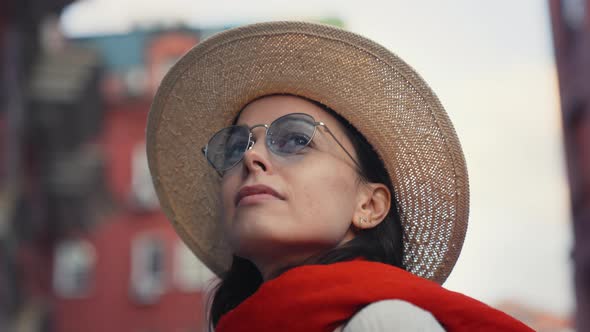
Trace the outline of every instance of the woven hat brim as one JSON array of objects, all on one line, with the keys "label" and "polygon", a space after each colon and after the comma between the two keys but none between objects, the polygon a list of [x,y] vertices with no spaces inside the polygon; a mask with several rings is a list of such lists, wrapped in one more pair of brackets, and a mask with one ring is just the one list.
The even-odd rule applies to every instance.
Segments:
[{"label": "woven hat brim", "polygon": [[217,130],[230,124],[241,108],[250,101],[265,95],[285,93],[303,96],[320,102],[335,110],[355,126],[367,139],[383,160],[393,184],[404,231],[404,263],[410,272],[440,283],[444,282],[455,264],[462,247],[467,227],[469,199],[468,180],[464,157],[455,131],[439,100],[416,72],[399,58],[381,46],[361,36],[329,26],[298,22],[273,22],[250,25],[222,32],[200,43],[177,62],[164,78],[154,100],[148,119],[147,138],[148,161],[154,184],[163,210],[185,242],[210,269],[218,274],[227,270],[231,261],[231,254],[219,220],[219,177],[209,165],[200,150]]}]

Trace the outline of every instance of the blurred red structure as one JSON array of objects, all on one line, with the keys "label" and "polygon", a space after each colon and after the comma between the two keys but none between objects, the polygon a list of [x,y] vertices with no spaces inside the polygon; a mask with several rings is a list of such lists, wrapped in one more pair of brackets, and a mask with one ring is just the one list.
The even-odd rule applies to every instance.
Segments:
[{"label": "blurred red structure", "polygon": [[104,159],[105,185],[113,203],[112,211],[86,232],[67,236],[57,242],[53,278],[53,316],[55,332],[78,331],[201,331],[204,326],[203,289],[209,276],[179,239],[163,214],[159,211],[145,160],[145,144],[144,139],[147,114],[153,94],[163,75],[178,58],[198,42],[198,32],[187,30],[173,31],[135,31],[125,35],[85,37],[68,41],[72,45],[97,50],[105,63],[102,84],[104,112],[100,134],[91,142],[99,147]]},{"label": "blurred red structure", "polygon": [[575,282],[577,307],[576,326],[578,331],[590,331],[590,170],[590,0],[549,0],[557,65],[565,143],[573,219],[574,239],[573,259],[575,266]]},{"label": "blurred red structure", "polygon": [[[95,264],[87,271],[89,280],[82,283],[75,281],[76,289],[55,287],[53,309],[54,331],[86,331],[91,332],[114,331],[201,331],[204,319],[203,297],[197,288],[186,290],[174,284],[175,257],[178,241],[176,234],[168,225],[162,222],[162,216],[156,213],[149,215],[126,214],[114,216],[96,228],[89,234],[75,238],[78,243],[82,241],[92,247],[97,257]],[[133,257],[138,236],[147,236],[160,240],[162,256],[156,262],[157,266],[149,266],[147,271],[141,271],[142,275],[132,277],[135,266],[131,262],[139,257]],[[148,283],[142,287],[141,282]]]},{"label": "blurred red structure", "polygon": [[46,332],[89,331],[202,331],[204,326],[203,292],[211,276],[182,243],[158,207],[146,163],[144,136],[146,118],[154,91],[163,75],[180,56],[199,41],[200,31],[186,28],[135,31],[125,35],[97,36],[67,40],[59,34],[56,17],[70,1],[62,0],[46,1],[4,1],[0,5],[0,129],[0,331],[42,331]]},{"label": "blurred red structure", "polygon": [[[118,207],[88,231],[81,234],[73,234],[58,241],[57,248],[83,244],[91,248],[90,257],[80,258],[84,261],[77,266],[67,263],[60,266],[59,257],[54,257],[53,290],[53,319],[55,332],[78,331],[200,331],[203,324],[203,283],[185,286],[175,275],[188,267],[178,262],[178,256],[184,254],[185,248],[162,213],[148,201],[142,202],[135,197],[133,179],[137,170],[133,168],[134,159],[143,152],[145,124],[149,102],[140,100],[136,101],[119,102],[108,107],[105,115],[102,135],[98,142],[107,161],[105,165],[107,187]],[[60,288],[58,279],[67,279],[69,283]]]}]

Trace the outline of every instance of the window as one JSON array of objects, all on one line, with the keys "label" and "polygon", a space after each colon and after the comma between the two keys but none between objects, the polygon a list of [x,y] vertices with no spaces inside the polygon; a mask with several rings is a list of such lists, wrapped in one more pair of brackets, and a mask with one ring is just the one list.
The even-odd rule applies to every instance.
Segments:
[{"label": "window", "polygon": [[164,77],[167,73],[173,66],[178,60],[181,57],[182,53],[181,54],[172,56],[169,56],[163,59],[158,63],[157,62],[156,76],[155,78],[156,82],[154,83],[158,84],[162,81]]},{"label": "window", "polygon": [[92,287],[96,256],[94,247],[87,240],[66,240],[58,244],[55,249],[55,253],[53,271],[53,286],[55,293],[59,296],[67,298],[78,298],[87,296]]},{"label": "window", "polygon": [[165,279],[166,275],[165,270],[165,241],[156,235],[158,234],[143,234],[134,240],[132,246],[131,261],[131,295],[139,304],[152,304],[158,301],[165,289]]},{"label": "window", "polygon": [[145,142],[143,142],[136,145],[133,151],[132,160],[132,190],[133,200],[137,207],[143,210],[151,210],[159,208],[159,202],[154,189],[148,166]]},{"label": "window", "polygon": [[124,76],[124,80],[127,90],[128,94],[131,96],[142,96],[146,91],[148,87],[147,84],[147,76],[143,67],[141,66],[135,66],[127,71]]},{"label": "window", "polygon": [[182,241],[178,241],[175,250],[174,281],[176,286],[181,290],[189,292],[206,289],[210,285],[214,275],[193,253]]}]

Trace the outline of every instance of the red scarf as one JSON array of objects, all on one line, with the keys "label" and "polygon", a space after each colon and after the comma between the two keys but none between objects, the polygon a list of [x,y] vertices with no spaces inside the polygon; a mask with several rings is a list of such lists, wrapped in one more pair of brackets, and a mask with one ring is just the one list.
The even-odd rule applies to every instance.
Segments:
[{"label": "red scarf", "polygon": [[502,312],[467,296],[444,289],[439,284],[416,276],[399,268],[380,263],[357,260],[326,265],[311,265],[294,268],[284,273],[275,279],[265,282],[254,294],[221,318],[216,328],[216,332],[233,332],[244,331],[273,332],[280,331],[331,332],[340,325],[344,324],[357,312],[365,306],[376,301],[391,299],[400,299],[411,303],[431,313],[447,331],[534,331],[525,325]]}]

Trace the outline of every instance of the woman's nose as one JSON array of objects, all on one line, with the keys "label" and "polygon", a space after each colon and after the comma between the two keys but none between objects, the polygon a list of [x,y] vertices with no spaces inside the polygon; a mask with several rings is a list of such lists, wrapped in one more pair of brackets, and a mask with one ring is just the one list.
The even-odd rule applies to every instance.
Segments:
[{"label": "woman's nose", "polygon": [[255,172],[259,171],[268,172],[272,170],[272,165],[270,159],[270,152],[267,148],[265,142],[265,132],[261,132],[256,140],[253,136],[249,147],[244,154],[244,167],[250,172]]}]

